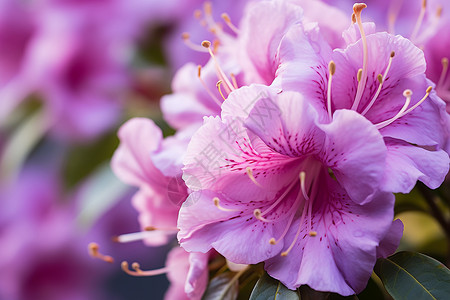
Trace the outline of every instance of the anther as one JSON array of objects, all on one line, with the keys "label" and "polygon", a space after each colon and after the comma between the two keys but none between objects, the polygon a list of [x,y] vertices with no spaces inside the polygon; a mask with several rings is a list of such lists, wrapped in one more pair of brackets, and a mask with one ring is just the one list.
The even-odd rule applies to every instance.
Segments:
[{"label": "anther", "polygon": [[362,77],[362,69],[358,69],[357,76],[357,81],[360,82]]},{"label": "anther", "polygon": [[383,78],[382,74],[378,74],[377,77],[377,79],[380,85],[383,83]]},{"label": "anther", "polygon": [[355,24],[356,22],[356,16],[353,12],[352,14],[351,19],[352,20],[352,24]]},{"label": "anther", "polygon": [[140,265],[136,262],[132,263],[131,268],[135,270],[133,271],[129,269],[129,265],[127,261],[123,261],[121,264],[121,269],[126,273],[132,276],[154,276],[164,274],[168,272],[168,268],[166,267],[159,269],[154,270],[144,271],[140,269]]},{"label": "anther", "polygon": [[214,205],[219,209],[223,211],[232,212],[238,211],[237,209],[233,209],[225,208],[220,205],[220,199],[218,197],[214,197],[213,200]]},{"label": "anther", "polygon": [[317,236],[317,232],[315,231],[310,231],[309,234],[309,236],[313,237]]},{"label": "anther", "polygon": [[261,184],[257,182],[254,176],[251,168],[250,167],[246,167],[246,173],[247,175],[253,183],[259,187],[261,187],[262,188]]},{"label": "anther", "polygon": [[204,10],[205,14],[210,16],[211,14],[212,16],[212,3],[209,1],[205,1],[204,4]]},{"label": "anther", "polygon": [[114,261],[114,260],[111,256],[105,255],[99,252],[99,245],[96,243],[93,242],[88,245],[89,254],[93,257],[104,261],[109,263],[113,263]]},{"label": "anther", "polygon": [[211,42],[206,40],[202,42],[201,45],[206,48],[209,49],[210,45],[211,47]]},{"label": "anther", "polygon": [[328,114],[330,119],[332,118],[331,103],[331,94],[332,78],[335,73],[336,69],[336,65],[335,65],[334,61],[330,61],[328,66],[329,72],[328,84],[327,89],[327,104]]}]

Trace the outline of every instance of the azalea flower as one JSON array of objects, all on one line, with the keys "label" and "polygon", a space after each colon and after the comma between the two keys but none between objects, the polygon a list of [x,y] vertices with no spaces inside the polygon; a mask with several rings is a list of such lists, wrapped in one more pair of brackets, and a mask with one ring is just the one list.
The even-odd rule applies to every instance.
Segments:
[{"label": "azalea flower", "polygon": [[[394,196],[378,190],[385,170],[386,147],[379,132],[368,120],[351,110],[338,110],[329,124],[322,124],[314,107],[300,93],[286,92],[277,95],[278,90],[261,86],[250,86],[232,92],[223,106],[222,117],[209,117],[192,138],[185,157],[184,180],[192,192],[181,208],[178,221],[180,245],[188,251],[206,252],[213,248],[234,263],[253,264],[265,261],[265,267],[270,275],[280,280],[289,288],[294,289],[305,283],[314,289],[349,295],[362,290],[371,274],[380,242],[390,234],[397,243],[401,235],[401,225],[392,225]],[[199,181],[201,188],[189,184]]]},{"label": "azalea flower", "polygon": [[[344,109],[350,109],[357,112],[372,122],[382,135],[388,150],[387,167],[390,171],[385,174],[384,190],[395,192],[409,192],[419,179],[433,189],[439,186],[448,170],[449,157],[442,149],[446,142],[446,128],[448,124],[448,115],[445,111],[445,103],[438,97],[433,89],[434,84],[425,77],[426,65],[423,52],[402,36],[394,36],[384,32],[375,32],[374,23],[361,23],[361,11],[365,4],[355,5],[355,23],[343,35],[349,45],[344,49],[336,49],[332,51],[318,34],[306,30],[299,25],[292,27],[281,42],[278,55],[281,61],[277,79],[274,85],[279,86],[284,90],[292,90],[301,92],[314,104],[325,123],[332,121],[334,112]],[[321,51],[310,51],[312,45]],[[311,47],[304,47],[308,40]]]},{"label": "azalea flower", "polygon": [[[124,234],[116,237],[116,241],[124,243],[139,240],[143,240],[148,246],[159,246],[169,243],[178,230],[176,225],[179,208],[188,195],[187,187],[181,178],[182,158],[188,141],[191,134],[187,131],[181,132],[173,137],[169,137],[163,140],[161,131],[150,119],[136,118],[124,124],[119,131],[120,145],[116,151],[112,160],[112,167],[117,176],[126,183],[133,185],[139,188],[138,192],[133,196],[132,202],[139,213],[139,221],[141,225],[142,231],[134,233]],[[122,269],[130,275],[141,276],[150,276],[166,274],[171,282],[171,286],[166,294],[166,299],[200,299],[206,287],[208,279],[208,270],[207,266],[210,255],[202,253],[187,253],[183,248],[175,247],[170,252],[166,263],[166,267],[158,270],[142,271],[135,262],[132,266],[134,271],[130,270],[127,262],[122,262]]]}]

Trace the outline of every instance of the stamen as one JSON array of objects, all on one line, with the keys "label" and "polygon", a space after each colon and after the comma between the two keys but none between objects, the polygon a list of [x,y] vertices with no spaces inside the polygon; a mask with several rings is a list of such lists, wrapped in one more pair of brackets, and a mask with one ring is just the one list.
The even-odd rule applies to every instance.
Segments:
[{"label": "stamen", "polygon": [[262,187],[262,185],[256,181],[256,180],[250,167],[246,167],[246,173],[252,182],[259,187],[263,188]]},{"label": "stamen", "polygon": [[438,6],[436,13],[436,17],[439,18],[440,18],[442,14],[443,8],[442,6]]},{"label": "stamen", "polygon": [[230,212],[240,211],[237,209],[233,209],[225,208],[220,205],[220,199],[218,197],[214,197],[213,200],[214,205],[219,209],[223,211]]},{"label": "stamen", "polygon": [[256,219],[257,219],[264,222],[269,223],[273,223],[277,221],[276,219],[272,220],[267,219],[261,216],[261,214],[262,214],[260,209],[255,209],[253,212],[254,215]]},{"label": "stamen", "polygon": [[236,78],[234,74],[235,73],[230,73],[230,75],[234,88],[237,89],[239,88],[237,82]]},{"label": "stamen", "polygon": [[317,236],[317,232],[315,231],[310,231],[309,234],[309,236],[313,237]]},{"label": "stamen", "polygon": [[375,94],[372,98],[368,105],[366,107],[361,114],[361,115],[365,115],[370,109],[373,105],[378,97],[381,91],[382,87],[383,84],[386,79],[388,73],[391,67],[392,61],[395,55],[395,53],[393,50],[390,55],[389,61],[387,66],[383,75],[379,74],[377,77],[379,84],[378,88]]},{"label": "stamen", "polygon": [[213,48],[213,53],[217,53],[219,45],[220,45],[220,41],[217,39],[216,38],[213,42],[212,46]]},{"label": "stamen", "polygon": [[446,57],[445,57],[441,59],[442,66],[442,70],[437,86],[437,88],[440,88],[444,83],[444,81],[448,71],[449,61],[450,60]]},{"label": "stamen", "polygon": [[403,92],[403,96],[406,97],[406,100],[403,106],[397,114],[393,117],[385,121],[376,124],[377,129],[380,129],[389,125],[396,120],[401,117],[404,112],[405,112],[411,101],[412,93],[412,91],[408,89]]},{"label": "stamen", "polygon": [[420,12],[414,28],[410,37],[410,40],[415,40],[423,21],[425,15],[427,2],[426,0],[422,0],[421,12],[420,10]]},{"label": "stamen", "polygon": [[[308,196],[306,192],[305,181],[306,174],[303,170],[299,175],[301,193],[298,193],[298,194],[294,203],[287,213],[290,217],[286,226],[283,232],[280,237],[276,240],[274,239],[276,238],[271,238],[269,241],[270,244],[274,245],[281,241],[286,235],[287,234],[290,227],[296,214],[296,210],[298,209],[301,198],[301,194],[305,200],[308,204],[308,206],[312,206],[312,202]],[[303,209],[302,215],[299,227],[300,227],[303,222],[306,215],[306,204]],[[286,256],[287,254],[290,250],[286,252]],[[280,255],[285,256],[283,253]],[[296,239],[295,238],[293,243],[294,243]],[[311,213],[308,214],[311,215]]]},{"label": "stamen", "polygon": [[367,5],[363,3],[356,3],[353,7],[354,12],[361,37],[363,46],[363,65],[361,73],[361,77],[358,71],[358,77],[359,77],[357,90],[356,94],[355,99],[351,108],[351,109],[356,111],[360,103],[367,79],[368,65],[368,48],[367,41],[362,22],[361,17],[361,13],[363,9],[367,7]]},{"label": "stamen", "polygon": [[88,245],[88,249],[89,253],[92,257],[97,258],[104,261],[109,263],[113,263],[114,261],[114,260],[111,256],[105,255],[99,252],[99,245],[96,243],[93,242]]},{"label": "stamen", "polygon": [[309,201],[310,199],[308,195],[307,194],[305,184],[305,180],[306,174],[303,170],[299,175],[300,181],[301,191],[303,196],[306,201]]},{"label": "stamen", "polygon": [[198,9],[194,11],[194,16],[196,19],[200,19],[202,16],[202,11]]},{"label": "stamen", "polygon": [[283,251],[280,255],[284,257],[287,256],[289,253],[293,248],[300,234],[302,226],[303,223],[306,215],[306,210],[304,207],[303,210],[299,225],[297,229],[296,235],[295,236],[293,240],[287,250]]},{"label": "stamen", "polygon": [[212,92],[208,87],[201,77],[201,68],[202,68],[199,64],[198,67],[198,74],[197,74],[200,81],[202,85],[207,92],[210,97],[214,100],[219,107],[221,107],[222,103]]},{"label": "stamen", "polygon": [[328,66],[329,72],[328,84],[327,91],[327,104],[328,114],[330,119],[332,118],[331,103],[331,88],[332,78],[336,70],[336,66],[334,62],[332,61],[330,61]]},{"label": "stamen", "polygon": [[204,4],[203,8],[205,13],[205,15],[210,16],[212,15],[212,3],[209,1],[205,1]]},{"label": "stamen", "polygon": [[211,42],[210,42],[206,40],[202,42],[202,46],[208,50],[215,64],[216,69],[219,75],[219,79],[223,81],[225,83],[225,87],[227,91],[227,93],[229,93],[234,90],[234,88],[230,81],[229,81],[227,77],[221,68],[215,56],[211,50]]},{"label": "stamen", "polygon": [[411,112],[412,111],[424,102],[428,97],[432,90],[432,88],[433,87],[429,86],[426,91],[426,93],[422,99],[420,100],[413,106],[403,113],[402,114],[401,116],[403,116]]},{"label": "stamen", "polygon": [[223,94],[220,87],[222,83],[222,80],[219,80],[216,84],[216,86],[220,94],[224,101],[226,100],[226,99]]},{"label": "stamen", "polygon": [[239,35],[240,31],[234,24],[232,24],[231,20],[228,14],[227,13],[223,13],[221,16],[222,18],[231,30],[238,35]]},{"label": "stamen", "polygon": [[133,263],[131,267],[135,270],[134,271],[130,270],[129,266],[127,261],[123,261],[121,264],[121,269],[126,273],[132,276],[140,276],[138,277],[145,276],[154,276],[158,275],[165,274],[170,270],[166,267],[160,269],[144,271],[140,269],[140,265],[136,262]]},{"label": "stamen", "polygon": [[182,34],[182,38],[186,46],[193,50],[198,52],[202,52],[207,53],[208,51],[202,47],[193,43],[190,39],[190,37],[189,33],[186,32]]}]

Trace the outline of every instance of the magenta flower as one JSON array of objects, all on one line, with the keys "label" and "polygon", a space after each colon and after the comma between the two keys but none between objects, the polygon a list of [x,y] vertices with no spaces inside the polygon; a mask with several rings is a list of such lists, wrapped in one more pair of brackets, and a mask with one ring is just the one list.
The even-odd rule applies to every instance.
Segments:
[{"label": "magenta flower", "polygon": [[[378,248],[384,237],[390,240],[387,252],[392,251],[392,244],[399,244],[399,229],[388,235],[393,216],[393,195],[379,191],[385,168],[386,148],[379,132],[367,119],[350,110],[337,110],[330,124],[321,124],[319,115],[300,93],[288,92],[277,94],[277,90],[261,86],[240,88],[232,93],[223,106],[222,118],[208,118],[191,140],[185,157],[184,179],[192,192],[181,208],[178,223],[180,244],[188,251],[208,252],[212,247],[232,262],[246,264],[265,262],[268,273],[292,289],[306,283],[314,289],[349,295],[362,290],[370,276],[378,254],[384,254]],[[189,182],[199,182],[201,187],[191,186]]]},{"label": "magenta flower", "polygon": [[444,103],[432,89],[433,85],[425,76],[425,61],[423,52],[406,39],[386,33],[376,33],[373,24],[362,24],[360,15],[362,7],[358,6],[355,11],[357,22],[343,34],[349,44],[345,50],[336,49],[332,52],[325,43],[314,42],[314,46],[321,49],[313,53],[305,44],[308,40],[312,43],[306,31],[300,26],[293,26],[280,44],[279,53],[281,63],[276,84],[281,86],[283,90],[293,90],[301,92],[311,101],[320,112],[324,121],[331,120],[333,113],[342,109],[350,109],[356,111],[373,123],[382,135],[388,150],[386,163],[388,171],[385,176],[383,189],[394,192],[409,192],[419,179],[433,189],[439,186],[448,170],[449,160],[448,156],[441,148],[445,146],[446,136],[447,116]]},{"label": "magenta flower", "polygon": [[[153,246],[166,244],[176,232],[176,223],[178,211],[181,204],[187,197],[187,190],[181,179],[181,161],[177,162],[176,160],[181,160],[179,147],[180,143],[188,144],[185,141],[167,138],[163,141],[161,130],[149,119],[135,118],[124,124],[119,131],[119,137],[121,142],[112,159],[111,166],[116,175],[125,183],[138,187],[139,191],[135,194],[132,201],[139,214],[139,219],[147,245]],[[155,227],[163,230],[144,231],[150,227]],[[157,159],[157,152],[161,152],[160,159]],[[184,151],[184,147],[180,150]]]}]

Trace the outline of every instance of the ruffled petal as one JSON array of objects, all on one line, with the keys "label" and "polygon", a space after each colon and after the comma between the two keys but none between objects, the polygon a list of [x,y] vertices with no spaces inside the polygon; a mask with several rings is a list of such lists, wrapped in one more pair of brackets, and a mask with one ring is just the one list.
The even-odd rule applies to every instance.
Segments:
[{"label": "ruffled petal", "polygon": [[418,179],[423,182],[432,189],[439,187],[449,170],[449,156],[444,150],[429,150],[409,144],[403,141],[391,139],[386,139],[387,150],[388,148],[386,163],[386,174],[383,181],[383,189],[389,191],[397,193],[409,193],[415,185]]}]

